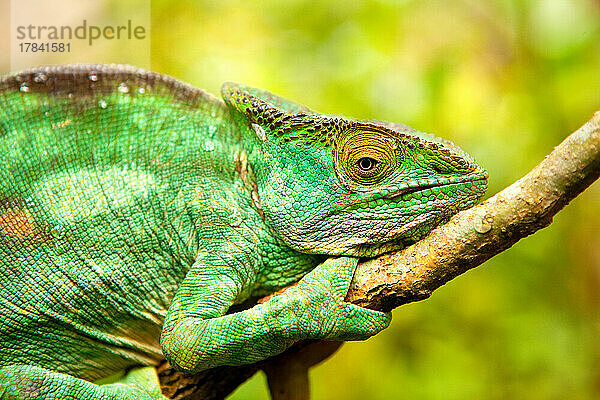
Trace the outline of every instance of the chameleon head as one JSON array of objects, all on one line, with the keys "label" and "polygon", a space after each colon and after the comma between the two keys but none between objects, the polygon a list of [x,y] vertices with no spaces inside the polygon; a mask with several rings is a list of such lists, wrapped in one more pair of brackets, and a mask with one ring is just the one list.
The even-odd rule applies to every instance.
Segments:
[{"label": "chameleon head", "polygon": [[333,255],[374,256],[383,252],[403,247],[422,238],[435,226],[447,220],[454,214],[475,204],[487,190],[487,172],[468,155],[452,143],[401,125],[379,122],[365,122],[321,115],[301,106],[260,90],[227,83],[223,88],[223,96],[247,134],[248,160],[255,174],[261,206],[268,224],[277,235],[291,247],[302,252]]}]

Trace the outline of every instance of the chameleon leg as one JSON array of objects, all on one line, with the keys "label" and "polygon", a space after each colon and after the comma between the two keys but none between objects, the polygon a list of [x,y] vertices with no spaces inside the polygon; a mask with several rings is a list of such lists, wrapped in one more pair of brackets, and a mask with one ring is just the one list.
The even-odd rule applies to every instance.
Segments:
[{"label": "chameleon leg", "polygon": [[54,372],[38,367],[32,366],[12,365],[0,368],[0,400],[22,400],[37,399],[60,400],[64,399],[85,400],[130,400],[149,400],[168,399],[161,394],[158,380],[154,367],[137,368],[131,371],[123,378],[115,383],[104,385],[99,385],[68,375]]},{"label": "chameleon leg", "polygon": [[[357,263],[357,259],[343,257],[329,259],[306,275],[294,286],[264,303],[238,313],[223,315],[234,301],[242,286],[232,271],[224,271],[223,267],[194,265],[180,287],[169,310],[163,329],[161,339],[164,355],[175,368],[189,372],[194,372],[220,365],[236,365],[254,362],[282,352],[293,343],[302,339],[363,340],[386,328],[390,321],[392,314],[365,309],[344,301]],[[217,276],[215,270],[221,271]]]}]

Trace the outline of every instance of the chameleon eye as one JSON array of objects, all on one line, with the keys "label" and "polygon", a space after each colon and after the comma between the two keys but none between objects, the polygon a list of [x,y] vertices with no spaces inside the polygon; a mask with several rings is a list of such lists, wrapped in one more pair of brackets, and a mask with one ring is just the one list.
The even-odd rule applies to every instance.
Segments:
[{"label": "chameleon eye", "polygon": [[368,157],[362,157],[364,158],[360,158],[357,162],[357,167],[360,171],[364,173],[368,173],[376,169],[379,163],[378,161],[372,158]]},{"label": "chameleon eye", "polygon": [[336,170],[342,184],[352,190],[365,191],[387,178],[400,166],[400,153],[396,148],[396,140],[388,132],[371,130],[354,129],[341,135],[341,139],[335,148]]}]

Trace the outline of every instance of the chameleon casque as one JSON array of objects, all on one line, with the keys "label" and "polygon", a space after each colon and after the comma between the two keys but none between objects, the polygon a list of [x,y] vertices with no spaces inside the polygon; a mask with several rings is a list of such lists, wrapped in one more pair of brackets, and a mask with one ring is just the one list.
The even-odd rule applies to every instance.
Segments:
[{"label": "chameleon casque", "polygon": [[[456,212],[476,204],[487,188],[487,172],[454,144],[395,123],[361,121],[321,114],[260,89],[229,83],[223,84],[221,100],[169,77],[126,66],[76,65],[42,67],[6,76],[0,82],[0,398],[5,399],[53,398],[100,399],[162,399],[154,368],[164,356],[176,369],[193,373],[216,366],[248,364],[278,353],[300,339],[363,340],[387,327],[392,315],[343,302],[359,257],[370,257],[414,243]],[[226,314],[231,306],[272,292],[298,281],[295,285],[252,309]],[[92,382],[125,370],[130,371],[116,382],[100,385]]]}]

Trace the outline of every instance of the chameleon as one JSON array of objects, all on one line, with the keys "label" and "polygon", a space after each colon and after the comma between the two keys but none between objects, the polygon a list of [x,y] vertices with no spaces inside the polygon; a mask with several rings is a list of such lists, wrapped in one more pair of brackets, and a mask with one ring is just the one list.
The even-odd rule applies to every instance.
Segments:
[{"label": "chameleon", "polygon": [[[453,143],[399,124],[325,115],[264,90],[232,83],[222,85],[222,100],[171,77],[129,66],[80,64],[40,67],[8,75],[0,79],[0,399],[162,399],[155,368],[164,357],[177,370],[193,373],[217,366],[250,364],[281,352],[302,339],[364,340],[388,326],[392,314],[363,308],[344,301],[359,258],[372,257],[412,244],[459,211],[473,206],[485,193],[488,175],[485,169]],[[264,303],[233,312],[238,305],[285,288]]]}]

